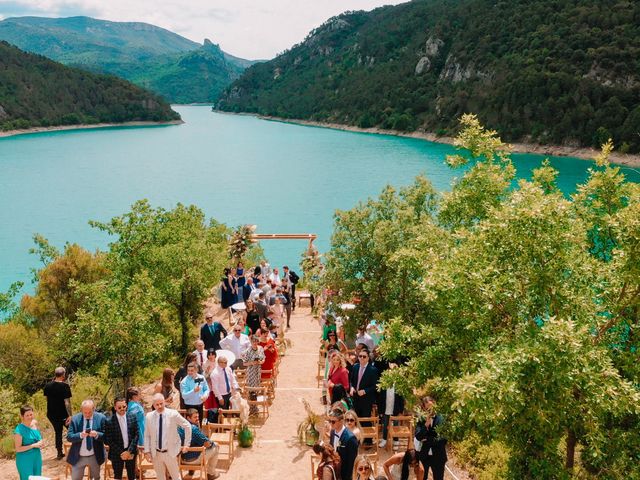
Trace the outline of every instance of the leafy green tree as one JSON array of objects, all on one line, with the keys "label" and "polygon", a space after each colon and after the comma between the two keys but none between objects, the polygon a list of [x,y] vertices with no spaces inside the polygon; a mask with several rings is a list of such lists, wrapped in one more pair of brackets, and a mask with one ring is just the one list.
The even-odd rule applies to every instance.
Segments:
[{"label": "leafy green tree", "polygon": [[208,225],[203,212],[196,207],[179,204],[172,210],[151,207],[145,199],[133,205],[131,211],[106,223],[90,222],[94,226],[118,238],[110,244],[107,259],[107,266],[112,273],[114,282],[125,287],[131,286],[138,274],[146,273],[157,292],[162,305],[170,309],[172,319],[180,326],[180,352],[186,353],[189,347],[190,331],[193,324],[200,316],[204,301],[209,295],[227,261],[227,227],[212,220]]}]

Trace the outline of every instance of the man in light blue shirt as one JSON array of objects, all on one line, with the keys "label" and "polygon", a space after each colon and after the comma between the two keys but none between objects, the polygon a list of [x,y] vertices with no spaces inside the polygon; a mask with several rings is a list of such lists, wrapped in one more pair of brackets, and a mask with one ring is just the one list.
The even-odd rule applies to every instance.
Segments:
[{"label": "man in light blue shirt", "polygon": [[185,405],[185,409],[193,408],[198,411],[199,415],[199,423],[203,417],[203,404],[209,395],[209,389],[208,384],[204,376],[198,373],[197,366],[195,363],[190,363],[187,368],[187,376],[180,382],[180,392]]}]

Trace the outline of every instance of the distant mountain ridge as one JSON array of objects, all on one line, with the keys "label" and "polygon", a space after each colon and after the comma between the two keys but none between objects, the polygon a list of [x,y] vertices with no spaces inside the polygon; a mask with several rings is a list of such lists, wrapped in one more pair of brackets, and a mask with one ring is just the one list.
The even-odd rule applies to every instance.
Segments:
[{"label": "distant mountain ridge", "polygon": [[5,42],[0,40],[0,130],[9,130],[66,125],[109,123],[120,123],[138,121],[166,122],[181,119],[161,97],[114,76],[99,75],[63,65],[41,56],[25,52]]},{"label": "distant mountain ridge", "polygon": [[484,124],[497,130],[505,140],[572,146],[597,146],[611,137],[618,146],[631,152],[640,152],[640,3],[621,0],[415,0],[398,5],[382,7],[369,12],[348,12],[331,19],[310,33],[305,40],[272,60],[249,67],[223,94],[216,106],[223,110],[355,125],[366,128],[375,126],[402,131],[423,130],[444,135],[452,134],[462,113],[477,113]]},{"label": "distant mountain ridge", "polygon": [[213,102],[224,88],[240,75],[243,70],[254,62],[225,53],[209,41],[201,45],[166,29],[142,22],[115,22],[85,17],[53,18],[34,17],[7,18],[0,22],[0,39],[13,44],[24,50],[43,55],[59,62],[96,72],[113,74],[150,89],[172,102],[182,103],[203,102]]}]

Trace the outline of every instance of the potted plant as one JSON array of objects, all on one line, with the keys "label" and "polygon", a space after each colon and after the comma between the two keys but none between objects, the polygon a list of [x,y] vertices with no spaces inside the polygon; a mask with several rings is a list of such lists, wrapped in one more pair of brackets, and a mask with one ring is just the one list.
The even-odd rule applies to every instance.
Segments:
[{"label": "potted plant", "polygon": [[238,445],[243,448],[249,448],[252,446],[254,439],[254,431],[250,428],[248,424],[242,424],[238,434]]},{"label": "potted plant", "polygon": [[301,399],[306,412],[306,416],[298,426],[298,437],[301,443],[312,446],[319,440],[320,434],[316,427],[317,424],[322,420],[322,416],[312,410],[307,400],[305,399]]}]

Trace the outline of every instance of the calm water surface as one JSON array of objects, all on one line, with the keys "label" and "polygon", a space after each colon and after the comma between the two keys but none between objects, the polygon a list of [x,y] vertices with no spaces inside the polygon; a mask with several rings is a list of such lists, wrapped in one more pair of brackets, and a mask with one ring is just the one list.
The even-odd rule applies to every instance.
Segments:
[{"label": "calm water surface", "polygon": [[[265,121],[251,117],[212,113],[208,107],[184,107],[176,107],[186,123],[180,126],[102,129],[36,134],[0,139],[0,291],[4,291],[15,280],[25,281],[29,290],[30,268],[37,266],[37,259],[28,253],[34,232],[42,234],[60,248],[66,241],[78,243],[89,249],[105,248],[110,238],[87,225],[90,219],[104,221],[128,211],[131,203],[147,197],[153,205],[171,208],[178,202],[198,205],[208,216],[230,225],[257,224],[259,233],[318,233],[317,245],[321,251],[328,249],[334,210],[351,208],[359,201],[378,194],[387,183],[399,186],[407,184],[419,173],[426,174],[438,189],[446,189],[456,174],[443,163],[445,155],[454,151],[452,147],[420,140],[346,132]],[[264,241],[263,246],[272,265],[297,264],[306,245],[305,241]],[[573,191],[576,184],[585,180],[590,163],[580,159],[552,158],[553,165],[561,171],[559,181],[564,191]],[[514,160],[520,176],[527,176],[543,157],[532,155],[515,155]],[[629,178],[640,182],[640,174],[628,169]]]}]

